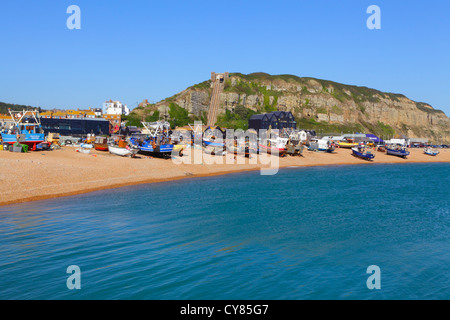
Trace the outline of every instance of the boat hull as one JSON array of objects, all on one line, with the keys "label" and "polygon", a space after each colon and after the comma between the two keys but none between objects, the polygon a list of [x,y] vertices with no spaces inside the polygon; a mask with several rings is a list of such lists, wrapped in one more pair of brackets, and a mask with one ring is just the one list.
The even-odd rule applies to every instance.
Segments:
[{"label": "boat hull", "polygon": [[92,149],[87,148],[89,149],[82,148],[80,149],[75,150],[80,153],[86,154],[90,154],[91,150]]},{"label": "boat hull", "polygon": [[203,140],[203,142],[205,146],[218,147],[222,147],[226,144],[223,143],[213,142],[207,140]]},{"label": "boat hull", "polygon": [[330,153],[334,152],[335,148],[334,146],[329,146],[331,147],[323,148],[319,147],[317,150],[322,152],[326,152]]},{"label": "boat hull", "polygon": [[405,150],[397,150],[386,148],[386,154],[401,157],[406,158],[406,156],[410,155],[410,152]]},{"label": "boat hull", "polygon": [[124,148],[113,146],[109,146],[108,149],[110,153],[115,155],[122,156],[133,156],[137,153],[138,149],[132,149]]},{"label": "boat hull", "polygon": [[94,146],[95,150],[104,151],[108,151],[108,144],[102,144],[94,143]]},{"label": "boat hull", "polygon": [[173,151],[174,147],[174,145],[155,145],[155,147],[154,147],[150,144],[143,144],[143,145],[139,147],[141,151],[151,153],[160,153],[169,154]]},{"label": "boat hull", "polygon": [[[36,145],[45,141],[45,139],[44,134],[36,133],[27,133],[25,134],[20,134],[19,137],[19,143],[28,145],[30,151],[31,150],[36,150]],[[2,143],[13,144],[17,142],[18,138],[16,134],[8,134],[2,133],[1,135],[2,139]]]},{"label": "boat hull", "polygon": [[337,145],[341,148],[352,148],[359,145],[358,143],[351,143],[339,142]]},{"label": "boat hull", "polygon": [[374,159],[375,155],[371,153],[364,153],[354,149],[353,147],[352,149],[352,154],[356,157],[369,161]]},{"label": "boat hull", "polygon": [[286,148],[275,148],[266,146],[262,144],[259,144],[259,154],[263,150],[269,154],[277,154],[280,156],[284,156],[286,153],[287,152]]}]

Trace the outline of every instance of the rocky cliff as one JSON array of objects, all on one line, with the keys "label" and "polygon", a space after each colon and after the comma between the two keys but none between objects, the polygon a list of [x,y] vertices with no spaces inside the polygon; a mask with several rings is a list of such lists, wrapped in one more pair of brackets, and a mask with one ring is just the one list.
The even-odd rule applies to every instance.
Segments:
[{"label": "rocky cliff", "polygon": [[[346,85],[330,81],[289,75],[271,75],[263,73],[255,73],[247,75],[232,72],[225,82],[224,90],[220,95],[220,103],[219,112],[231,114],[240,109],[248,110],[248,114],[269,112],[277,110],[289,111],[293,113],[297,120],[298,126],[304,129],[315,129],[322,133],[333,133],[361,131],[374,133],[385,137],[397,135],[412,137],[428,138],[436,142],[450,142],[450,119],[442,112],[425,103],[412,101],[403,95],[383,92],[365,87]],[[158,109],[161,115],[167,112],[170,103],[178,105],[187,110],[193,119],[200,119],[207,113],[210,101],[212,84],[209,80],[193,86],[171,97],[152,105],[139,108],[133,112],[142,115],[149,114]]]}]

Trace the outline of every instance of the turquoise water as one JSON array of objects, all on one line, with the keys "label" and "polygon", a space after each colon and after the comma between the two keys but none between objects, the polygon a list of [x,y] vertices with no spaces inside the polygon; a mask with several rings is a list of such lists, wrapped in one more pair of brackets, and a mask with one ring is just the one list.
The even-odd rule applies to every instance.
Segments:
[{"label": "turquoise water", "polygon": [[[388,165],[376,164],[360,166],[342,166],[284,169],[274,176],[260,176],[258,172],[252,172],[124,188],[52,200],[0,207],[0,299],[449,299],[450,229],[449,200],[450,164],[416,164]],[[66,268],[75,264],[81,268],[81,290],[68,290]],[[369,265],[378,265],[381,271],[381,290],[369,290],[366,285]]]}]

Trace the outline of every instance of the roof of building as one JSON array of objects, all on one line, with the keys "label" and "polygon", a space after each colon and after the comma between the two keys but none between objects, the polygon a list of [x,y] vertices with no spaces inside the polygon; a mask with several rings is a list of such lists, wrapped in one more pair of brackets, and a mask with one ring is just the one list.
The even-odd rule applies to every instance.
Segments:
[{"label": "roof of building", "polygon": [[256,115],[252,115],[250,118],[250,120],[255,120],[264,119],[262,118],[267,117],[267,114],[254,114]]},{"label": "roof of building", "polygon": [[58,116],[66,116],[66,113],[64,112],[58,112],[60,111],[52,113],[52,115],[53,117]]},{"label": "roof of building", "polygon": [[85,112],[78,110],[66,110],[67,115],[68,114],[72,114],[79,115]]}]

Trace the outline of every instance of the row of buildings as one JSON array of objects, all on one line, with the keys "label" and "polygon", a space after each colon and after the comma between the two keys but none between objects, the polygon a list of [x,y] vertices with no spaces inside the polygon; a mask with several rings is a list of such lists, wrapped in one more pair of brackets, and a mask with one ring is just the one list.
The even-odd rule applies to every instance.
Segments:
[{"label": "row of buildings", "polygon": [[[122,116],[129,115],[130,111],[126,104],[123,104],[119,101],[108,100],[104,103],[102,108],[91,108],[84,110],[76,109],[78,110],[52,110],[44,112],[40,114],[41,119],[77,119],[81,120],[94,119],[104,119],[110,122],[110,128],[109,133],[115,133],[120,129],[122,120]],[[44,123],[52,123],[57,124],[61,121],[48,121],[44,120]]]},{"label": "row of buildings", "polygon": [[52,110],[41,113],[40,116],[44,118],[52,118],[57,119],[68,118],[66,119],[99,118],[105,115],[114,115],[118,116],[129,115],[130,111],[126,104],[123,104],[119,101],[115,101],[109,100],[104,103],[102,108],[90,108],[86,110],[79,110],[81,109],[73,110]]},{"label": "row of buildings", "polygon": [[[104,103],[102,108],[91,108],[83,110],[78,109],[74,110],[51,110],[40,113],[40,119],[43,129],[47,131],[57,132],[64,135],[77,134],[84,134],[92,132],[107,134],[117,133],[120,129],[122,124],[122,116],[130,114],[130,111],[126,104],[123,104],[119,101],[115,101],[109,100]],[[0,128],[8,128],[13,122],[10,115],[0,115]]]}]

